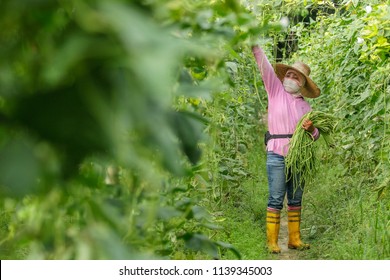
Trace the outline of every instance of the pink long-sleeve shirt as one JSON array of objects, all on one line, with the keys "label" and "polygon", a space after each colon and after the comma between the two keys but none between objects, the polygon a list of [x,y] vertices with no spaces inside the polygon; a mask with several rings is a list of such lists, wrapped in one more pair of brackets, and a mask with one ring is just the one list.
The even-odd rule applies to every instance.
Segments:
[{"label": "pink long-sleeve shirt", "polygon": [[[309,104],[302,96],[295,96],[285,91],[282,83],[275,73],[273,68],[262,49],[255,45],[252,50],[261,74],[268,97],[268,127],[270,134],[293,134],[297,124],[304,114],[312,110]],[[288,151],[290,138],[278,138],[269,140],[267,146],[267,151],[271,151],[282,156],[286,156]],[[316,127],[312,134],[315,140],[319,138],[319,132]]]}]

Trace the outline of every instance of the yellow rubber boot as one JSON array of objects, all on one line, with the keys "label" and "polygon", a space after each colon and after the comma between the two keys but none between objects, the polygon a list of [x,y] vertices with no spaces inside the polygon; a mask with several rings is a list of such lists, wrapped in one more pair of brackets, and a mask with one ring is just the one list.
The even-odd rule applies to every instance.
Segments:
[{"label": "yellow rubber boot", "polygon": [[301,211],[300,209],[298,210],[288,210],[288,227],[289,237],[288,248],[292,249],[305,250],[310,248],[310,245],[302,242],[300,236],[300,229],[301,215]]},{"label": "yellow rubber boot", "polygon": [[266,225],[267,229],[267,244],[269,252],[274,253],[280,253],[281,251],[278,245],[278,239],[280,227],[280,212],[275,212],[267,211]]}]

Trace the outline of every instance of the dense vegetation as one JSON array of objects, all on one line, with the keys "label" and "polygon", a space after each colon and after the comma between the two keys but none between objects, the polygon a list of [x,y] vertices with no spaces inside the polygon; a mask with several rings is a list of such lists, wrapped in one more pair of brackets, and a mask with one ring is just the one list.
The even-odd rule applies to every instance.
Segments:
[{"label": "dense vegetation", "polygon": [[273,62],[281,59],[288,63],[299,58],[311,65],[313,78],[323,91],[320,97],[310,101],[313,108],[334,115],[338,121],[334,148],[323,146],[317,155],[320,166],[317,176],[305,189],[302,235],[313,244],[312,249],[298,254],[297,259],[388,259],[390,255],[390,205],[389,201],[390,161],[389,97],[390,7],[383,1],[325,1],[309,0],[263,1],[147,0],[29,1],[3,1],[0,13],[0,170],[0,258],[5,259],[127,259],[154,258],[187,259],[260,259],[275,258],[267,253],[265,245],[265,211],[267,195],[263,134],[266,129],[266,95],[250,49],[253,43],[261,44]]}]

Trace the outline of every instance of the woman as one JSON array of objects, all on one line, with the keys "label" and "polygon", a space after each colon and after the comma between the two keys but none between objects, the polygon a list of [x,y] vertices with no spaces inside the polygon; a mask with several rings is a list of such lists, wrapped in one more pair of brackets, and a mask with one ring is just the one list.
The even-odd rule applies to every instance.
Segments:
[{"label": "woman", "polygon": [[[288,248],[302,250],[310,248],[310,245],[302,242],[300,237],[301,205],[304,186],[297,186],[294,188],[292,180],[286,181],[285,168],[285,160],[289,147],[289,142],[297,124],[304,114],[311,110],[309,103],[302,97],[311,98],[317,98],[320,94],[320,90],[313,81],[309,78],[310,70],[309,66],[301,62],[297,62],[290,66],[283,64],[276,64],[274,69],[268,60],[263,50],[258,46],[253,46],[252,50],[261,74],[268,97],[268,126],[269,132],[266,138],[267,152],[267,172],[269,188],[269,194],[266,223],[267,227],[267,245],[270,252],[275,253],[280,253],[280,249],[278,245],[278,238],[280,226],[280,211],[282,210],[284,198],[287,192],[288,218],[288,225],[289,237]],[[319,138],[319,133],[318,129],[314,127],[312,121],[305,119],[302,125],[303,128],[311,133],[315,140]]]}]

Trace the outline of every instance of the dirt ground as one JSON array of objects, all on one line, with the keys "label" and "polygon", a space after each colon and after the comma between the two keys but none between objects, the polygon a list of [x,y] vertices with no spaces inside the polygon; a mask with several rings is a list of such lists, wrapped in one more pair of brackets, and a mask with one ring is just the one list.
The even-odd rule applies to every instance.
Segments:
[{"label": "dirt ground", "polygon": [[279,246],[281,250],[281,252],[279,255],[279,259],[282,260],[295,260],[299,259],[298,256],[298,251],[294,250],[288,249],[288,231],[287,218],[287,214],[282,214],[281,219],[279,238]]}]

